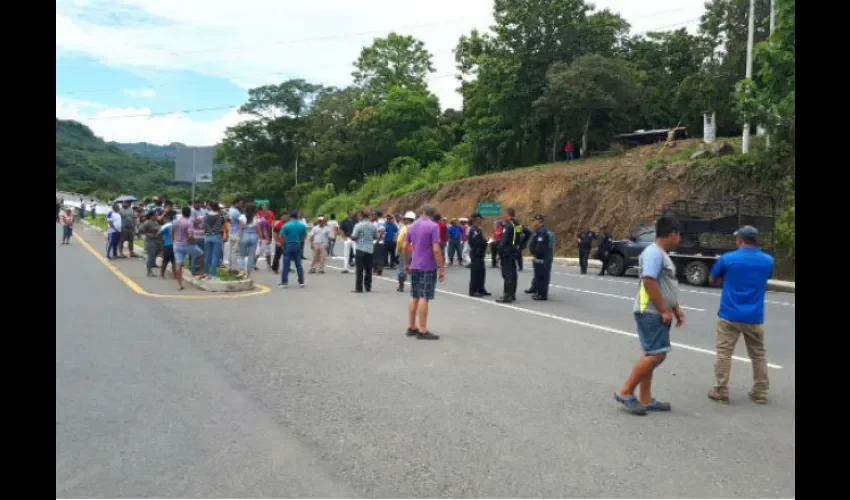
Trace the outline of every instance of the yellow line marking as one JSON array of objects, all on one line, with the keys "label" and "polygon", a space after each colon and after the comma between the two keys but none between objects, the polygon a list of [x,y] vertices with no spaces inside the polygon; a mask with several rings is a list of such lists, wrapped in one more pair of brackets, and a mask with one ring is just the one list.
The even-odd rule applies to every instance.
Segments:
[{"label": "yellow line marking", "polygon": [[254,282],[254,286],[257,290],[246,293],[232,292],[224,293],[226,292],[219,293],[209,292],[209,295],[158,294],[152,293],[145,290],[138,284],[123,273],[109,261],[98,253],[98,252],[76,232],[72,236],[121,281],[137,294],[149,297],[163,299],[187,299],[191,300],[228,299],[236,299],[269,293],[271,289],[264,285]]}]

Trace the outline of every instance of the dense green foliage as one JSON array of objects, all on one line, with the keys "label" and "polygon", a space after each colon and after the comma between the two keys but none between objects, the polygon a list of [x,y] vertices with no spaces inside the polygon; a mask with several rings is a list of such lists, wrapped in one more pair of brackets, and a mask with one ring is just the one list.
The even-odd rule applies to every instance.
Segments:
[{"label": "dense green foliage", "polygon": [[111,141],[107,144],[114,146],[123,151],[140,156],[157,160],[162,160],[173,161],[176,156],[176,146],[180,143],[174,143],[167,145],[158,145],[145,142],[135,143],[120,143]]}]

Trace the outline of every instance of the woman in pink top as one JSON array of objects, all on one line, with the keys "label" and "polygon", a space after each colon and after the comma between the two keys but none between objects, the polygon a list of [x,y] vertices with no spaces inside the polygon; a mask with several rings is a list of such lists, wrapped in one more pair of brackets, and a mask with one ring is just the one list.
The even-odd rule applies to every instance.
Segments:
[{"label": "woman in pink top", "polygon": [[72,236],[72,229],[74,221],[74,217],[71,209],[69,207],[62,215],[61,222],[62,220],[63,232],[62,243],[60,244],[66,245],[70,243],[70,239]]}]

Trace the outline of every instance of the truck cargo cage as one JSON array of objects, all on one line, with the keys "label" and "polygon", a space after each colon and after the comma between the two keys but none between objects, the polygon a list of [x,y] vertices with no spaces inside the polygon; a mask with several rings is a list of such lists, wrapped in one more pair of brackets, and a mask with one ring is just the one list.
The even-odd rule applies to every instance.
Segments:
[{"label": "truck cargo cage", "polygon": [[718,254],[735,248],[734,232],[744,225],[751,225],[760,231],[759,243],[763,250],[774,252],[775,214],[776,210],[774,200],[768,196],[750,195],[734,200],[710,201],[676,200],[665,204],[658,216],[667,216],[677,218],[681,227],[681,238],[680,249],[695,253]]}]

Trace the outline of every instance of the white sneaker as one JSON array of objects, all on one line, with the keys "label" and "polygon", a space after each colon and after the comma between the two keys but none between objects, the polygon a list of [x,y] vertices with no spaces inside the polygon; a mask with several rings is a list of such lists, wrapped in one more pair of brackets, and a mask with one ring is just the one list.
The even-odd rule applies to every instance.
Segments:
[{"label": "white sneaker", "polygon": [[298,285],[300,288],[304,288],[305,286],[306,285],[302,283]]},{"label": "white sneaker", "polygon": [[284,289],[288,288],[288,284],[280,284],[279,283],[278,288],[283,289]]}]

